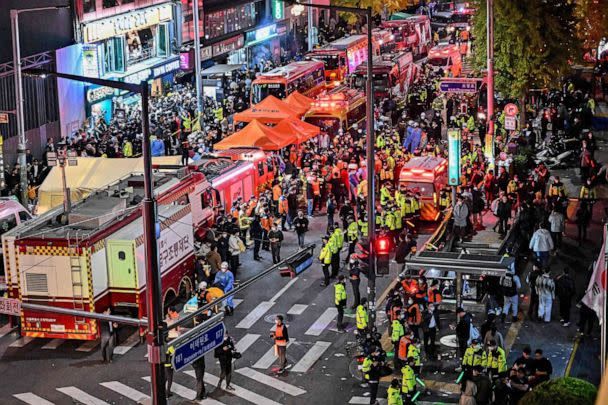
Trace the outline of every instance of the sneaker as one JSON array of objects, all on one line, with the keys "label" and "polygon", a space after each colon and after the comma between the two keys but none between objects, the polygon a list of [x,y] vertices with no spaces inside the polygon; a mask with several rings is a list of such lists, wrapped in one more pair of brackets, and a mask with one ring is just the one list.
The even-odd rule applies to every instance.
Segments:
[{"label": "sneaker", "polygon": [[227,385],[226,388],[226,390],[233,391],[236,389],[230,385]]}]

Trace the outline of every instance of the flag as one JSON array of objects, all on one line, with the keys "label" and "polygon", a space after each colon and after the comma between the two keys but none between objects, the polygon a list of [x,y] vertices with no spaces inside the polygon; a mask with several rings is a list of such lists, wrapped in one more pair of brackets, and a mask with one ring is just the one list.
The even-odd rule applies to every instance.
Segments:
[{"label": "flag", "polygon": [[594,270],[587,289],[582,300],[583,303],[596,312],[598,318],[601,325],[604,317],[604,306],[606,290],[606,283],[607,279],[606,272],[606,238],[604,238],[604,242],[598,258],[594,265]]}]

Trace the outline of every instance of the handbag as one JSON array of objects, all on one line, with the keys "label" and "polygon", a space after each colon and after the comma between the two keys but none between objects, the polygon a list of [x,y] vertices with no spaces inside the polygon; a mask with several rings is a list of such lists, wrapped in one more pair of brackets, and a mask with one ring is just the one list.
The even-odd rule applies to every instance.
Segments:
[{"label": "handbag", "polygon": [[233,359],[239,359],[243,356],[242,355],[241,353],[237,351],[233,351],[232,355]]}]

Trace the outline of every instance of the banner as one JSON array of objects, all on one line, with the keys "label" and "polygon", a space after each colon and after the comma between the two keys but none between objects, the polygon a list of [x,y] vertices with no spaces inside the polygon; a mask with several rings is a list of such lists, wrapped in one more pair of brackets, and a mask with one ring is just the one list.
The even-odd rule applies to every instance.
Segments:
[{"label": "banner", "polygon": [[586,292],[582,300],[583,303],[596,312],[598,318],[601,326],[604,316],[604,307],[607,277],[606,272],[606,231],[604,231],[604,241],[597,261],[595,262],[593,274],[591,278]]}]

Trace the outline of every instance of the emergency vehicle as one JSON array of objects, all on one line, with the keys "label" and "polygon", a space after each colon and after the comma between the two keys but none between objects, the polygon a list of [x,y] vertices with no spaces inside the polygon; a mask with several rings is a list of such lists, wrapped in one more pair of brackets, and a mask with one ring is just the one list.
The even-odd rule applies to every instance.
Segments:
[{"label": "emergency vehicle", "polygon": [[[387,54],[374,58],[373,65],[373,89],[375,98],[382,98],[391,97],[398,94],[406,94],[409,90],[410,86],[415,82],[417,75],[418,67],[413,61],[413,57],[411,52],[403,52],[399,53]],[[362,65],[357,68],[351,80],[351,86],[365,92],[367,75],[367,67]]]},{"label": "emergency vehicle", "polygon": [[[96,191],[72,207],[69,213],[65,213],[62,207],[57,207],[26,223],[3,234],[4,263],[8,281],[9,296],[24,302],[99,313],[109,308],[139,318],[146,317],[146,277],[142,209],[144,184],[143,175],[134,173],[107,187]],[[193,289],[194,249],[194,232],[206,226],[213,213],[212,207],[206,204],[204,196],[210,185],[203,174],[182,168],[173,171],[165,170],[153,174],[154,192],[156,196],[158,222],[156,234],[163,303],[165,309],[177,299],[187,299]],[[87,318],[23,309],[21,313],[21,333],[26,337],[95,340],[99,334],[97,321]]]},{"label": "emergency vehicle", "polygon": [[335,40],[320,48],[318,48],[306,55],[307,59],[320,60],[325,64],[325,77],[326,81],[339,84],[361,64],[367,61],[368,53],[368,43],[366,35],[352,35]]},{"label": "emergency vehicle", "polygon": [[272,95],[280,99],[284,99],[290,94],[296,91],[309,97],[313,97],[324,89],[325,85],[325,66],[322,61],[313,60],[309,61],[301,61],[293,62],[287,65],[275,68],[267,72],[262,73],[252,82],[251,95],[251,104],[254,105],[265,99],[268,95]]},{"label": "emergency vehicle", "polygon": [[372,37],[375,44],[378,48],[378,53],[374,55],[393,52],[397,49],[397,45],[395,41],[395,35],[393,34],[391,29],[386,29],[376,28],[372,30]]},{"label": "emergency vehicle", "polygon": [[445,71],[450,71],[452,77],[457,77],[461,75],[462,69],[462,64],[461,53],[458,45],[454,44],[442,43],[432,48],[429,52],[427,59],[427,63],[435,70],[443,69]]},{"label": "emergency vehicle", "polygon": [[304,117],[304,121],[317,126],[331,137],[337,135],[340,129],[347,131],[355,124],[360,124],[365,120],[366,112],[366,98],[364,93],[346,86],[340,86],[319,96],[312,104],[310,109]]},{"label": "emergency vehicle", "polygon": [[[25,207],[19,203],[16,199],[9,197],[0,197],[0,236],[21,224],[31,219],[32,217]],[[4,269],[4,264],[3,260],[0,260],[0,292],[7,290],[6,275]],[[2,256],[3,252],[2,246],[0,241],[0,256]]]},{"label": "emergency vehicle", "polygon": [[[246,178],[251,174],[253,182],[253,193],[245,193],[244,197],[247,199],[253,195],[258,196],[264,190],[271,187],[274,178],[276,162],[274,157],[257,148],[231,148],[224,150],[215,152],[214,155],[220,158],[229,158],[234,162],[243,162],[236,165],[244,167],[241,171],[227,170],[222,173],[222,184],[219,180],[211,181],[213,188],[217,190],[223,189],[227,189],[226,183],[234,183],[239,178]],[[231,178],[223,183],[224,178]],[[243,190],[247,192],[248,187],[244,187]],[[244,170],[245,166],[249,169]],[[249,180],[244,182],[248,184]]]},{"label": "emergency vehicle", "polygon": [[391,30],[394,36],[397,49],[405,50],[409,50],[413,52],[414,57],[421,56],[427,54],[432,45],[432,36],[430,19],[425,15],[415,15],[405,19],[384,21],[382,27]]},{"label": "emergency vehicle", "polygon": [[427,221],[436,221],[440,218],[439,198],[441,190],[447,185],[447,160],[443,158],[430,156],[424,157],[415,157],[409,160],[403,167],[399,175],[399,183],[406,186],[406,188],[420,194],[420,219]]}]

